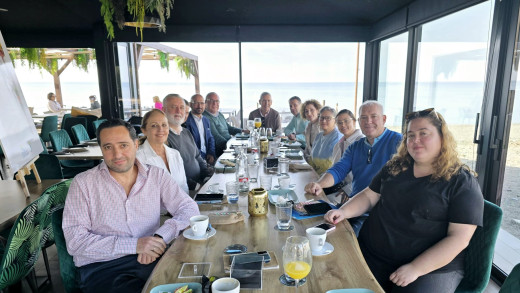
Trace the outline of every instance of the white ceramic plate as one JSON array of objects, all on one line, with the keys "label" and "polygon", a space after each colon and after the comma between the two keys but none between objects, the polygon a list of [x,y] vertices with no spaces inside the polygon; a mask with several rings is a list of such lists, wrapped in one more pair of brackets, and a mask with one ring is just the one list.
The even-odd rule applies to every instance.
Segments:
[{"label": "white ceramic plate", "polygon": [[324,245],[322,250],[318,252],[311,251],[312,255],[315,256],[320,256],[327,255],[333,252],[334,251],[334,247],[329,242],[325,242],[325,245]]},{"label": "white ceramic plate", "polygon": [[212,226],[207,236],[205,235],[199,237],[194,235],[192,230],[191,228],[184,230],[183,235],[186,238],[192,240],[205,240],[209,238],[210,238],[216,234],[216,231]]}]

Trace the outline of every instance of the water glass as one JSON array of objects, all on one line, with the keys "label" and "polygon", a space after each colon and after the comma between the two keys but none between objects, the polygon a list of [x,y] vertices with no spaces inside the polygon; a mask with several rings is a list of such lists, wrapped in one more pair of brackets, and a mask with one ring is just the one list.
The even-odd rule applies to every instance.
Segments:
[{"label": "water glass", "polygon": [[248,170],[249,174],[250,182],[254,182],[253,183],[258,181],[259,165],[259,164],[253,162],[252,164],[248,164]]},{"label": "water glass", "polygon": [[233,204],[238,202],[239,195],[238,190],[238,183],[235,181],[231,181],[226,183],[226,190],[228,203]]},{"label": "water glass", "polygon": [[248,164],[252,164],[255,163],[256,158],[256,154],[252,152],[252,153],[247,154],[247,156]]},{"label": "water glass", "polygon": [[266,133],[267,137],[272,137],[273,136],[273,132],[272,128],[267,128],[267,132]]},{"label": "water glass", "polygon": [[282,176],[278,177],[278,181],[279,183],[280,189],[289,189],[291,180],[290,176],[289,176],[285,175],[287,176]]},{"label": "water glass", "polygon": [[289,166],[290,160],[285,158],[279,158],[278,165],[280,175],[281,174],[285,175],[289,174]]},{"label": "water glass", "polygon": [[271,190],[272,186],[272,177],[269,175],[263,175],[261,176],[260,177],[260,186],[266,190],[268,191]]},{"label": "water glass", "polygon": [[276,210],[277,224],[278,230],[289,230],[291,225],[292,211],[292,207],[294,205],[290,202],[278,202],[280,203],[276,203]]}]

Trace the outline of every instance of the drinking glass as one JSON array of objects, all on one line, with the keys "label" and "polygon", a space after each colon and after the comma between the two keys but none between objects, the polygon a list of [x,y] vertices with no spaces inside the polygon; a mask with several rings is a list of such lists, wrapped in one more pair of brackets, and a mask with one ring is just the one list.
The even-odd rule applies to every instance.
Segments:
[{"label": "drinking glass", "polygon": [[276,206],[276,208],[277,226],[275,228],[280,231],[287,231],[292,230],[295,226],[291,226],[292,212],[292,208],[293,204],[290,202],[277,202],[275,206]]},{"label": "drinking glass", "polygon": [[238,183],[235,181],[231,181],[226,183],[226,191],[227,195],[228,203],[233,204],[238,202],[239,195],[238,190]]},{"label": "drinking glass", "polygon": [[[312,265],[312,256],[309,242],[308,238],[301,236],[292,236],[287,238],[284,248],[283,255],[283,262],[285,275],[289,276],[289,277],[294,279],[295,283],[295,292],[297,292],[297,288],[300,280],[304,279],[310,272]],[[283,276],[280,278],[282,282]]]},{"label": "drinking glass", "polygon": [[251,132],[255,127],[255,121],[253,120],[247,120],[247,127]]},{"label": "drinking glass", "polygon": [[248,170],[249,174],[250,182],[254,182],[253,183],[257,182],[258,178],[259,168],[259,164],[258,164],[254,162],[250,164],[248,164]]},{"label": "drinking glass", "polygon": [[267,136],[266,131],[267,130],[263,127],[261,128],[260,129],[260,137],[265,137]]},{"label": "drinking glass", "polygon": [[272,128],[267,128],[266,133],[267,137],[272,137],[273,135],[273,133]]},{"label": "drinking glass", "polygon": [[269,175],[261,175],[260,178],[260,186],[266,190],[267,191],[271,190],[272,184],[272,177]]},{"label": "drinking glass", "polygon": [[260,128],[262,124],[261,119],[262,118],[255,118],[254,121],[254,125],[256,128]]}]

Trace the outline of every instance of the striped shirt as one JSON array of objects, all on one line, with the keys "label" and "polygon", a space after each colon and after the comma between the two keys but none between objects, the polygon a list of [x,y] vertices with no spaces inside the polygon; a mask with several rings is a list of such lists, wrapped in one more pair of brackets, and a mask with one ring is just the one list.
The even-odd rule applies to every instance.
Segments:
[{"label": "striped shirt", "polygon": [[[91,263],[111,260],[136,253],[138,238],[160,234],[167,244],[178,236],[181,231],[189,225],[189,217],[199,214],[198,206],[175,182],[167,171],[154,166],[143,165],[136,159],[138,170],[136,181],[127,196],[123,187],[110,175],[107,165],[103,162],[96,167],[77,175],[71,184],[66,200],[62,224],[68,252],[72,255],[76,266],[80,267]],[[160,226],[160,210],[161,206],[165,207],[173,217]]]}]

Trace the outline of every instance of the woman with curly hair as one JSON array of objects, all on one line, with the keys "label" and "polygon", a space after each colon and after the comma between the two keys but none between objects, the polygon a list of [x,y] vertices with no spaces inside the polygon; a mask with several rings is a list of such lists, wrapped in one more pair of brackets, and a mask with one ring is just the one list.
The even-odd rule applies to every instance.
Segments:
[{"label": "woman with curly hair", "polygon": [[463,277],[465,250],[477,226],[482,226],[483,210],[483,196],[473,172],[458,159],[455,139],[449,130],[443,117],[432,108],[407,114],[406,119],[407,129],[397,153],[374,178],[368,187],[349,201],[338,210],[330,211],[324,216],[326,220],[336,224],[344,219],[359,216],[370,209],[370,215],[359,233],[359,244],[366,261],[378,281],[386,292],[454,292]]},{"label": "woman with curly hair", "polygon": [[307,161],[311,160],[312,147],[314,143],[316,137],[320,131],[319,112],[322,106],[317,100],[313,99],[304,102],[300,109],[300,113],[301,117],[309,122],[306,127],[304,135],[305,135],[306,146],[304,152],[304,156]]}]

